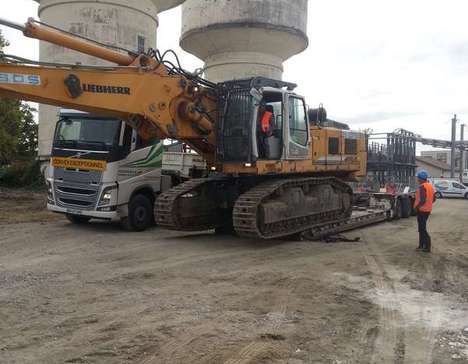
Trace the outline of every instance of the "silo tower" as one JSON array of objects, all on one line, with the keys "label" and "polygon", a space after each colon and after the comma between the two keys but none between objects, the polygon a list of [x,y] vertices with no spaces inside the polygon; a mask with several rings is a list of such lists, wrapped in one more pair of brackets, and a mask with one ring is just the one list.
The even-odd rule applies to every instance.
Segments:
[{"label": "silo tower", "polygon": [[[151,47],[156,48],[158,21],[158,13],[181,4],[184,0],[108,0],[104,1],[68,0],[35,0],[40,3],[39,12],[39,17],[41,21],[73,33],[77,34],[108,44],[131,50],[141,50]],[[95,58],[44,42],[40,42],[40,61],[67,63],[78,63],[95,65],[104,63]],[[52,141],[57,115],[57,108],[41,104],[39,112],[39,155],[41,159],[47,159],[50,154]]]},{"label": "silo tower", "polygon": [[307,0],[186,0],[183,5],[182,35],[180,41],[182,48],[205,61],[205,72],[208,79],[215,82],[256,76],[262,76],[281,79],[283,71],[283,62],[306,49],[308,45],[307,28]]}]

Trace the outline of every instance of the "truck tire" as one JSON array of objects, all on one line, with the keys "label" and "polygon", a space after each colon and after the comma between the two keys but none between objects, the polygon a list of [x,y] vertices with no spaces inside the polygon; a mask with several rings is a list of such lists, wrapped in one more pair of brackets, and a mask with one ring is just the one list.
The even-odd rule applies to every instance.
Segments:
[{"label": "truck tire", "polygon": [[401,217],[404,218],[408,218],[411,216],[412,210],[411,201],[408,197],[404,197],[402,198],[401,199]]},{"label": "truck tire", "polygon": [[436,198],[439,199],[443,198],[442,194],[440,192],[436,192],[435,195]]},{"label": "truck tire", "polygon": [[66,218],[73,224],[80,225],[85,224],[89,222],[91,218],[89,217],[82,216],[76,215],[66,214]]},{"label": "truck tire", "polygon": [[129,213],[127,217],[122,218],[121,222],[124,229],[128,231],[133,231],[138,232],[143,231],[154,224],[153,205],[151,201],[147,196],[140,194],[133,196],[129,203],[128,208]]}]

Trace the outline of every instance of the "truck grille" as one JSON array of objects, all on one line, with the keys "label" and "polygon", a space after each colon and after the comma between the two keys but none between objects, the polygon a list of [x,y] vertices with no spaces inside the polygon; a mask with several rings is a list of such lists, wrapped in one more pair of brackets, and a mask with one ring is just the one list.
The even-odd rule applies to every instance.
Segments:
[{"label": "truck grille", "polygon": [[94,188],[91,186],[78,186],[69,184],[65,185],[56,182],[55,187],[55,195],[58,206],[66,208],[77,208],[87,210],[93,210],[96,205],[98,201],[99,195],[99,185]]},{"label": "truck grille", "polygon": [[102,172],[93,172],[71,171],[57,168],[54,172],[55,181],[54,185],[54,189],[57,206],[65,208],[84,210],[94,210],[98,202],[100,191],[100,183],[102,179]]},{"label": "truck grille", "polygon": [[92,208],[94,205],[94,203],[89,201],[85,201],[79,200],[69,199],[61,198],[59,199],[62,204],[71,206],[76,207]]},{"label": "truck grille", "polygon": [[69,187],[61,186],[57,188],[57,190],[65,194],[69,194],[86,195],[94,195],[96,191],[89,189],[75,188]]}]

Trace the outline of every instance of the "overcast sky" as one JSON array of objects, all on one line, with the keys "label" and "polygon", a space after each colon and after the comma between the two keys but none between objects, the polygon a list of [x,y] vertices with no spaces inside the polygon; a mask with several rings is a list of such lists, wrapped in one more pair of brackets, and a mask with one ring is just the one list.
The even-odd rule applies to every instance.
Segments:
[{"label": "overcast sky", "polygon": [[[309,49],[285,63],[284,79],[300,84],[298,92],[306,96],[310,107],[324,103],[331,118],[349,122],[354,129],[372,128],[375,132],[385,132],[400,128],[404,128],[427,137],[450,139],[450,121],[454,113],[458,114],[460,121],[468,123],[468,27],[465,20],[468,15],[468,1],[464,0],[353,0],[310,0],[309,5]],[[184,68],[192,70],[203,65],[201,61],[181,50],[178,45],[180,33],[180,8],[160,14],[159,49],[173,48],[180,54]],[[37,4],[31,0],[2,0],[1,17],[24,23],[28,17],[37,17]],[[0,27],[11,44],[7,52],[34,59],[38,58],[38,43],[23,37],[19,32]]]}]

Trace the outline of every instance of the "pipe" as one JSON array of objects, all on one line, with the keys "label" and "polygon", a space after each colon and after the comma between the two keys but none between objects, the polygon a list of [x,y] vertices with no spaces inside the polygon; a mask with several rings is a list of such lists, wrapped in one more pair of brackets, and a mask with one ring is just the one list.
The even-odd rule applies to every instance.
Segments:
[{"label": "pipe", "polygon": [[1,17],[0,18],[0,25],[3,25],[7,27],[15,29],[20,31],[24,31],[25,27],[25,26],[19,23],[13,22]]},{"label": "pipe", "polygon": [[455,178],[455,169],[456,149],[456,145],[455,147],[456,141],[456,131],[457,119],[457,115],[454,115],[454,117],[452,120],[452,126],[451,147],[451,164],[450,175],[452,179]]},{"label": "pipe", "polygon": [[460,173],[459,177],[460,179],[460,183],[464,184],[463,183],[463,179],[465,168],[465,151],[463,147],[464,140],[464,136],[465,124],[461,124],[460,139],[461,143],[460,152]]},{"label": "pipe", "polygon": [[105,47],[87,40],[60,31],[37,23],[31,17],[24,26],[20,24],[1,18],[0,19],[0,24],[23,32],[26,37],[45,41],[92,56],[123,66],[128,66],[133,63],[136,57],[129,54],[125,54]]}]

